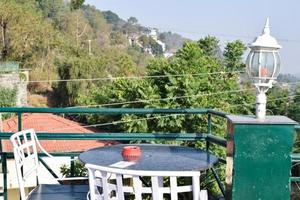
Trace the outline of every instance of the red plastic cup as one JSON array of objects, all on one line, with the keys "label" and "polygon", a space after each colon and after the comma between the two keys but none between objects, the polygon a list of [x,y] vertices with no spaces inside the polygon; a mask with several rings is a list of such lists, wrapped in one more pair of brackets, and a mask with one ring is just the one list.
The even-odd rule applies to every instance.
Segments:
[{"label": "red plastic cup", "polygon": [[141,156],[141,151],[140,147],[136,146],[125,146],[124,148],[123,146],[122,155],[124,160],[126,161],[135,162],[139,160]]}]

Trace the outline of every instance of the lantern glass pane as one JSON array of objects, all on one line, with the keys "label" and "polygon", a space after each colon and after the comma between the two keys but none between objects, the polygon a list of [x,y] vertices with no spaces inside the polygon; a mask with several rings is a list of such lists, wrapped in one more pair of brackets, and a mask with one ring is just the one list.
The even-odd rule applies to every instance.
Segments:
[{"label": "lantern glass pane", "polygon": [[275,69],[274,78],[277,78],[280,72],[280,67],[281,63],[279,53],[278,52],[274,52],[275,57],[276,61],[276,67],[275,65],[276,68]]},{"label": "lantern glass pane", "polygon": [[250,52],[247,57],[246,62],[246,69],[249,76],[250,76],[251,72],[251,58],[253,54],[253,52]]},{"label": "lantern glass pane", "polygon": [[274,70],[275,66],[274,65],[274,61],[273,52],[262,52],[261,55],[260,63],[261,63],[260,73],[260,77],[265,78],[269,77],[270,78],[272,77]]},{"label": "lantern glass pane", "polygon": [[259,77],[259,52],[254,52],[252,58],[252,60],[250,62],[251,69],[250,73],[251,77]]}]

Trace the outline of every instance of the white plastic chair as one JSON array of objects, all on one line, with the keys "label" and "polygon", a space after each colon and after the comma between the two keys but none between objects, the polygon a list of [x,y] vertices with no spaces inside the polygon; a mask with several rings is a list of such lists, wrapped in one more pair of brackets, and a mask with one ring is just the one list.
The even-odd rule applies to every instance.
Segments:
[{"label": "white plastic chair", "polygon": [[[13,149],[16,169],[18,180],[20,195],[22,200],[28,199],[30,195],[34,190],[30,194],[26,195],[25,188],[25,184],[29,177],[35,176],[38,180],[39,159],[38,161],[37,146],[44,153],[49,157],[53,158],[53,156],[48,153],[41,145],[33,129],[29,129],[27,130],[21,131],[14,134],[9,138],[13,146]],[[43,193],[42,188],[47,188],[47,190],[51,189],[51,185],[44,185],[44,187],[38,188],[38,193]],[[64,186],[62,192],[63,190],[67,191],[69,186]],[[58,185],[54,185],[56,190],[59,190]],[[26,167],[25,168],[26,164],[30,164],[30,168]],[[50,195],[55,197],[55,194]],[[41,196],[41,194],[38,195]]]},{"label": "white plastic chair", "polygon": [[[99,166],[90,164],[85,164],[86,168],[88,169],[89,174],[90,196],[89,194],[90,200],[125,200],[125,194],[132,194],[135,196],[135,200],[142,200],[142,194],[150,194],[153,200],[163,200],[164,194],[170,194],[171,200],[178,200],[178,194],[186,192],[193,192],[193,200],[207,200],[208,198],[206,190],[200,190],[200,171],[176,171],[139,171],[106,167]],[[192,181],[192,185],[188,185],[180,186],[177,185],[177,177],[191,177]],[[143,186],[142,182],[139,177],[151,177],[151,186],[147,187]],[[125,186],[123,179],[124,176],[132,178],[132,186]],[[163,181],[164,177],[170,177],[170,182],[169,186],[164,186]],[[112,181],[109,178],[113,175],[116,179]]]}]

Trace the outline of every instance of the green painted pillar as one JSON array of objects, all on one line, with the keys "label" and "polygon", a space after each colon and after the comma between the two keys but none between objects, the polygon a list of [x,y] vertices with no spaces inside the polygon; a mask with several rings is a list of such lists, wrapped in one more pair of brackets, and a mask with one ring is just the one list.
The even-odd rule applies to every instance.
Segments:
[{"label": "green painted pillar", "polygon": [[255,117],[247,116],[238,116],[228,115],[228,130],[227,153],[226,182],[226,200],[286,200],[290,199],[290,186],[289,182],[291,165],[291,160],[290,155],[292,150],[294,131],[295,121],[283,116],[267,116],[265,120],[259,122]]}]

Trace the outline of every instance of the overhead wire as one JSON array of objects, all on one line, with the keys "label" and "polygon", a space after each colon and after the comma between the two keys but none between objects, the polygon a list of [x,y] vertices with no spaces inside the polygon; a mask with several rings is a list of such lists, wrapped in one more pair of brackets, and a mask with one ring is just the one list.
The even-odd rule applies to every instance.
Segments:
[{"label": "overhead wire", "polygon": [[[220,94],[229,93],[233,92],[233,93],[237,92],[248,91],[254,90],[254,88],[250,88],[252,89],[233,90],[220,92],[214,93],[203,94],[186,96],[173,97],[157,99],[139,100],[122,102],[110,103],[102,104],[88,105],[80,106],[68,107],[71,108],[79,108],[96,107],[110,106],[121,105],[138,103],[145,103],[155,101],[160,101],[174,99],[179,99],[184,98],[195,97],[203,95],[203,96],[216,95]],[[276,83],[291,85],[300,83],[300,82],[284,83],[286,82],[278,82]]]},{"label": "overhead wire", "polygon": [[[159,29],[165,30],[167,29],[181,33],[185,33],[195,35],[206,35],[217,36],[231,38],[240,38],[253,39],[257,37],[258,36],[250,35],[233,34],[227,33],[218,33],[214,32],[214,33],[205,32],[201,32],[190,30],[185,30],[172,27],[156,27]],[[300,43],[300,40],[293,39],[281,38],[280,37],[276,39],[279,41],[286,42]]]},{"label": "overhead wire", "polygon": [[[84,125],[80,127],[86,128],[97,127],[113,125],[128,123],[133,122],[147,120],[155,119],[160,118],[165,118],[174,116],[183,115],[185,114],[170,114],[168,115],[158,116],[152,117],[148,117],[135,119],[129,120],[120,120],[112,122],[102,123],[88,125]],[[49,131],[58,131],[71,129],[73,128],[63,128],[59,129],[52,129]]]},{"label": "overhead wire", "polygon": [[67,107],[70,108],[74,108],[91,107],[97,107],[108,106],[121,105],[139,103],[146,103],[156,101],[160,101],[171,100],[188,98],[193,97],[209,96],[214,95],[224,94],[241,92],[246,91],[250,91],[255,89],[253,88],[249,89],[231,90],[226,91],[211,93],[205,93],[194,95],[189,95],[181,96],[171,97],[156,99],[138,100],[133,101],[121,102],[112,103],[93,105],[87,105],[83,106]]},{"label": "overhead wire", "polygon": [[297,82],[276,82],[280,84],[291,85],[295,85],[300,84],[300,81],[295,81]]},{"label": "overhead wire", "polygon": [[[88,125],[80,126],[84,128],[99,127],[113,125],[123,124],[125,123],[136,122],[140,121],[149,120],[161,118],[176,117],[176,116],[187,115],[183,113],[179,113],[181,114],[172,114],[160,116],[150,117],[141,118],[128,120],[120,120],[112,122],[101,123]],[[300,95],[291,95],[289,96],[276,98],[268,101],[269,102],[276,101],[278,100],[291,98],[295,97],[300,96]],[[244,106],[250,105],[254,105],[257,103],[248,103],[244,104],[239,104],[229,105],[229,107]],[[65,128],[63,129],[52,129],[47,131],[54,131],[72,129],[70,128]]]},{"label": "overhead wire", "polygon": [[200,73],[182,74],[177,74],[159,75],[155,75],[135,76],[130,76],[110,77],[104,77],[88,78],[70,79],[42,80],[22,81],[1,81],[3,84],[3,82],[14,83],[43,83],[62,82],[71,82],[90,81],[108,81],[124,79],[142,79],[157,78],[172,77],[176,77],[195,76],[209,75],[224,74],[230,74],[241,73],[245,73],[245,71],[229,71],[231,72],[224,71],[221,71],[217,72]]}]

